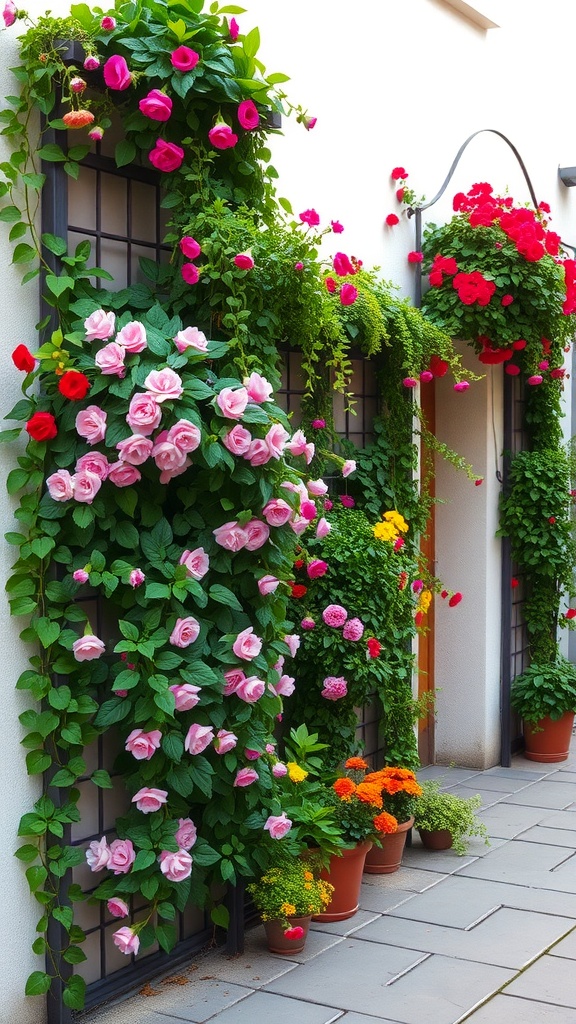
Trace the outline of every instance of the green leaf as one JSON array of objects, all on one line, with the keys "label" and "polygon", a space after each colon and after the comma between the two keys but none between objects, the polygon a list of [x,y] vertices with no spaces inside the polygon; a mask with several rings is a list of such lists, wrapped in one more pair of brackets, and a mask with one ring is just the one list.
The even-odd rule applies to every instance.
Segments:
[{"label": "green leaf", "polygon": [[67,243],[62,237],[56,236],[50,233],[43,233],[41,237],[42,245],[52,253],[59,256],[63,255],[67,250]]},{"label": "green leaf", "polygon": [[113,788],[113,784],[108,772],[102,769],[100,769],[93,772],[91,776],[91,781],[97,786],[101,788],[111,789]]},{"label": "green leaf", "polygon": [[137,149],[135,143],[130,140],[124,139],[115,146],[115,161],[117,166],[120,167],[125,166],[133,162],[136,155]]},{"label": "green leaf", "polygon": [[80,947],[71,944],[65,951],[63,955],[64,961],[71,964],[77,964],[86,961],[86,955]]},{"label": "green leaf", "polygon": [[132,867],[132,871],[144,870],[153,865],[156,860],[156,855],[154,851],[146,850],[140,850],[137,855]]},{"label": "green leaf", "polygon": [[9,472],[6,482],[6,488],[9,494],[14,494],[27,485],[30,475],[28,471],[23,469],[14,469]]},{"label": "green leaf", "polygon": [[25,844],[16,850],[14,855],[20,860],[25,863],[28,863],[36,859],[39,855],[39,851],[37,847],[30,844]]},{"label": "green leaf", "polygon": [[61,147],[55,144],[47,144],[37,151],[36,156],[40,159],[49,162],[64,162],[67,158]]},{"label": "green leaf", "polygon": [[72,514],[72,517],[77,526],[81,528],[85,528],[91,525],[95,517],[95,512],[91,505],[84,505],[75,507]]},{"label": "green leaf", "polygon": [[225,605],[237,611],[243,611],[242,606],[232,591],[220,584],[215,584],[210,587],[208,592],[212,600]]},{"label": "green leaf", "polygon": [[85,1000],[86,982],[80,975],[74,974],[68,981],[64,989],[62,998],[65,1005],[71,1009],[80,1010],[83,1008]]},{"label": "green leaf", "polygon": [[57,297],[63,294],[66,290],[74,288],[74,279],[63,274],[60,278],[50,274],[46,276],[46,284],[50,292]]},{"label": "green leaf", "polygon": [[52,759],[50,755],[44,751],[40,750],[31,750],[26,756],[26,763],[28,775],[39,774],[45,771],[52,764]]},{"label": "green leaf", "polygon": [[131,707],[129,700],[122,698],[114,698],[103,703],[100,708],[94,720],[94,724],[99,727],[107,727],[118,722],[123,720],[130,713]]},{"label": "green leaf", "polygon": [[155,926],[154,931],[156,937],[159,944],[164,951],[168,953],[172,949],[176,942],[177,935],[175,925],[160,923]]},{"label": "green leaf", "polygon": [[217,926],[227,929],[229,928],[230,915],[228,909],[222,904],[221,904],[212,908],[210,915],[212,922]]},{"label": "green leaf", "polygon": [[40,971],[36,971],[31,973],[27,979],[25,987],[25,995],[36,995],[45,994],[49,990],[51,982],[50,976],[44,972]]},{"label": "green leaf", "polygon": [[0,210],[0,222],[9,223],[14,223],[20,221],[21,217],[21,211],[15,206],[8,206]]},{"label": "green leaf", "polygon": [[134,525],[126,522],[119,522],[114,529],[114,540],[123,547],[133,550],[138,549],[140,538],[140,534]]},{"label": "green leaf", "polygon": [[28,868],[25,872],[31,892],[34,892],[42,886],[43,886],[48,876],[48,871],[43,865],[36,865]]},{"label": "green leaf", "polygon": [[41,617],[36,624],[36,631],[42,646],[46,649],[52,645],[57,640],[60,635],[61,631],[60,627],[57,622],[52,621],[46,617]]}]

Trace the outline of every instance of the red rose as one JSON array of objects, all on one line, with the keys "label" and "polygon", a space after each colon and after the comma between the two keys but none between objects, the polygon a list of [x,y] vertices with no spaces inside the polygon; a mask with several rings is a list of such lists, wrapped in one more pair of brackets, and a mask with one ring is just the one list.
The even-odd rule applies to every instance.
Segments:
[{"label": "red rose", "polygon": [[398,224],[399,220],[398,216],[394,213],[391,213],[386,216],[385,221],[386,225],[390,226],[394,226]]},{"label": "red rose", "polygon": [[24,344],[19,344],[12,354],[12,361],[17,369],[28,373],[34,370],[36,362],[29,350]]},{"label": "red rose", "polygon": [[59,381],[58,388],[62,395],[71,400],[79,400],[85,397],[91,386],[90,382],[84,374],[75,370],[69,370],[63,374]]},{"label": "red rose", "polygon": [[430,369],[435,377],[441,377],[445,375],[449,368],[449,363],[437,355],[431,356],[430,365]]},{"label": "red rose", "polygon": [[368,654],[371,658],[375,658],[379,656],[381,651],[381,643],[375,638],[368,638],[367,643]]},{"label": "red rose", "polygon": [[572,608],[569,608],[566,612],[564,617],[567,619],[573,619],[576,615],[576,609]]},{"label": "red rose", "polygon": [[517,578],[513,577],[511,580],[511,587],[514,589],[518,587],[519,585],[519,581]]},{"label": "red rose", "polygon": [[57,434],[57,428],[55,418],[51,413],[45,412],[36,412],[27,422],[25,428],[31,438],[38,441],[42,441],[54,438]]},{"label": "red rose", "polygon": [[462,599],[462,593],[458,592],[453,594],[448,603],[450,607],[456,606]]},{"label": "red rose", "polygon": [[304,597],[307,592],[307,587],[301,584],[292,584],[291,590],[293,598],[298,599]]},{"label": "red rose", "polygon": [[394,167],[391,173],[392,180],[405,180],[408,176],[408,172],[402,167]]},{"label": "red rose", "polygon": [[423,253],[419,251],[412,251],[408,253],[407,260],[411,263],[423,263]]}]

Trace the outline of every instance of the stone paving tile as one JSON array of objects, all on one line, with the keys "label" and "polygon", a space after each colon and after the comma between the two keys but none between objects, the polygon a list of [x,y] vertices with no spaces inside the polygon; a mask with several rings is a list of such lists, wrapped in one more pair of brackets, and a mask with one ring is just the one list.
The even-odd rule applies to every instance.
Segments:
[{"label": "stone paving tile", "polygon": [[555,845],[568,848],[574,851],[575,841],[574,830],[555,828],[551,828],[538,824],[522,833],[520,838],[522,842],[528,842],[543,843],[549,845]]},{"label": "stone paving tile", "polygon": [[541,819],[541,824],[549,828],[569,829],[576,832],[576,806],[554,813],[548,814]]},{"label": "stone paving tile", "polygon": [[[342,1019],[342,1012],[334,1007],[301,999],[288,998],[268,992],[256,991],[248,998],[221,1012],[217,1018],[218,1024],[255,1024],[271,1020],[276,1024],[292,1024],[296,1021],[300,1024],[330,1024]],[[164,1024],[172,1024],[172,1018],[167,1018]]]},{"label": "stone paving tile", "polygon": [[573,968],[573,962],[569,959],[547,955],[539,960],[510,984],[506,990],[508,994],[569,1007],[576,1009],[576,973]]},{"label": "stone paving tile", "polygon": [[574,1013],[572,1009],[538,1001],[530,1000],[509,996],[505,993],[496,996],[465,1019],[467,1024],[574,1024]]},{"label": "stone paving tile", "polygon": [[[507,803],[498,803],[487,809],[478,812],[478,818],[484,822],[488,829],[490,836],[496,838],[511,839],[523,834],[527,829],[543,821],[549,814],[548,809],[518,806]],[[576,830],[576,816],[574,826]]]},{"label": "stone paving tile", "polygon": [[[381,916],[379,912],[364,910],[361,909],[355,913],[353,917],[341,921],[329,922],[311,922],[309,937],[312,932],[321,932],[340,937],[346,936],[355,932],[360,928]],[[305,950],[307,949],[309,939],[307,939]]]},{"label": "stone paving tile", "polygon": [[532,785],[534,781],[531,777],[518,779],[514,778],[509,775],[504,777],[495,775],[487,775],[483,773],[480,779],[474,778],[461,780],[458,787],[476,790],[474,789],[480,784],[483,791],[489,791],[500,792],[501,794],[512,793],[521,790],[527,786]]},{"label": "stone paving tile", "polygon": [[416,965],[424,955],[419,952],[378,944],[359,941],[354,937],[349,937],[314,960],[299,967],[297,973],[292,972],[267,984],[265,990],[294,997],[305,995],[307,999],[324,1004],[328,1002],[335,1007],[345,1010],[353,1010],[374,1015],[384,1012],[393,1019],[404,1020],[402,1016],[389,1010],[390,982],[398,975]]},{"label": "stone paving tile", "polygon": [[[186,991],[180,990],[177,996],[173,991],[169,992],[163,991],[160,995],[146,999],[145,1005],[151,1008],[150,1024],[166,1024],[173,1021],[185,1021],[194,1024],[202,1024],[228,1007],[237,1005],[240,1001],[252,995],[253,989],[211,980],[200,980],[186,987]],[[141,1024],[148,1024],[146,1017],[140,1017]]]},{"label": "stone paving tile", "polygon": [[[402,863],[398,871],[388,874],[376,875],[364,874],[362,885],[370,885],[377,886],[380,890],[391,889],[402,889],[414,892],[422,892],[436,884],[447,877],[448,872],[436,872],[431,866],[423,869],[414,869]],[[408,856],[409,848],[405,848],[404,858]]]},{"label": "stone paving tile", "polygon": [[388,1017],[385,1018],[381,1016],[376,1017],[371,1015],[367,1015],[362,1013],[350,1012],[352,1013],[346,1013],[339,1019],[338,1024],[402,1024],[402,1022],[397,1021],[393,1021]]},{"label": "stone paving tile", "polygon": [[535,765],[534,770],[527,770],[519,768],[508,768],[500,766],[496,766],[482,773],[482,777],[483,781],[490,777],[495,776],[507,777],[515,779],[524,779],[530,781],[535,781],[534,777],[537,773],[543,778],[549,773],[545,770],[538,771]]},{"label": "stone paving tile", "polygon": [[417,771],[417,777],[420,781],[428,779],[432,779],[440,782],[443,788],[456,785],[464,779],[475,777],[481,777],[483,773],[475,769],[452,768],[447,766],[433,765]]},{"label": "stone paving tile", "polygon": [[564,784],[570,783],[574,785],[576,790],[576,772],[573,765],[569,769],[561,770],[556,772],[553,777],[554,781]]},{"label": "stone paving tile", "polygon": [[546,779],[537,782],[506,798],[506,803],[519,804],[535,807],[544,807],[554,809],[563,809],[575,800],[576,794],[563,783],[553,780]]},{"label": "stone paving tile", "polygon": [[496,839],[489,846],[481,839],[472,839],[469,844],[468,851],[465,855],[460,855],[452,848],[441,851],[431,851],[423,847],[420,838],[416,835],[412,848],[404,853],[403,859],[408,865],[420,867],[424,863],[436,870],[444,872],[448,875],[457,872],[464,866],[471,863],[479,857],[483,857],[505,841]]},{"label": "stone paving tile", "polygon": [[246,934],[244,955],[232,957],[223,952],[215,952],[208,961],[203,963],[203,976],[212,980],[220,980],[256,989],[275,979],[293,971],[298,966],[295,960],[269,953],[262,945],[260,936],[255,935],[256,929],[250,929]]},{"label": "stone paving tile", "polygon": [[566,918],[505,908],[499,908],[467,931],[387,916],[364,926],[355,936],[360,939],[445,955],[453,958],[473,961],[516,969],[523,967],[569,931],[572,925]]},{"label": "stone paving tile", "polygon": [[376,885],[372,885],[363,883],[361,887],[360,900],[360,905],[361,909],[365,908],[369,911],[381,914],[406,902],[418,895],[411,891],[403,889],[381,888]]},{"label": "stone paving tile", "polygon": [[[503,794],[490,789],[482,789],[480,785],[476,786],[475,785],[467,786],[460,784],[450,788],[450,792],[455,794],[465,799],[478,794],[480,795],[482,802],[481,807],[486,808],[498,803],[503,800],[512,800],[519,794],[509,793]],[[529,791],[533,786],[527,785],[519,793]]]},{"label": "stone paving tile", "polygon": [[568,858],[568,851],[562,847],[540,843],[525,843],[520,839],[507,842],[499,848],[492,851],[489,856],[481,860],[479,859],[463,868],[462,873],[480,877],[504,880],[515,880],[522,884],[526,884],[523,878],[524,874],[536,872],[540,875],[546,875]]},{"label": "stone paving tile", "polygon": [[574,928],[570,934],[556,945],[550,950],[550,955],[556,956],[555,955],[571,959],[576,959],[576,928]]}]

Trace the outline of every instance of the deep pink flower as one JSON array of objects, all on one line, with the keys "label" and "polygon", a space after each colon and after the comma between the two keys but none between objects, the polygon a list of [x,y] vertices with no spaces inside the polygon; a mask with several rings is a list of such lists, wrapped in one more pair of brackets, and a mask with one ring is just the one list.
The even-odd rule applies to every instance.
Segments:
[{"label": "deep pink flower", "polygon": [[172,111],[172,100],[163,92],[157,89],[152,89],[144,98],[139,101],[139,108],[142,114],[153,120],[164,122],[170,119]]},{"label": "deep pink flower", "polygon": [[258,128],[260,117],[259,113],[252,99],[248,99],[240,102],[237,113],[240,125],[246,130],[251,131]]},{"label": "deep pink flower", "polygon": [[186,283],[190,285],[194,285],[198,282],[200,274],[198,267],[193,262],[183,263],[181,270],[181,276]]},{"label": "deep pink flower", "polygon": [[458,381],[453,386],[453,390],[458,392],[462,392],[468,390],[469,386],[469,382],[465,381]]},{"label": "deep pink flower", "polygon": [[342,634],[344,639],[349,640],[354,642],[360,640],[364,632],[364,626],[360,619],[356,618],[352,618],[347,620],[344,624]]},{"label": "deep pink flower", "polygon": [[235,42],[238,37],[240,29],[238,23],[234,17],[232,17],[229,24],[229,35],[232,42]]},{"label": "deep pink flower", "polygon": [[103,69],[103,75],[106,86],[115,91],[122,91],[127,89],[132,83],[132,76],[128,68],[125,58],[119,55],[112,55],[105,63]]},{"label": "deep pink flower", "polygon": [[322,618],[326,625],[336,628],[342,627],[346,621],[348,614],[346,610],[343,606],[335,604],[331,604],[326,607],[322,613]]},{"label": "deep pink flower", "polygon": [[101,19],[100,25],[103,31],[113,31],[116,27],[116,20],[110,16],[106,16]]},{"label": "deep pink flower", "polygon": [[450,598],[448,602],[450,607],[454,607],[461,601],[463,595],[459,592],[455,592]]},{"label": "deep pink flower", "polygon": [[341,286],[340,293],[340,301],[343,306],[348,306],[353,304],[356,300],[358,296],[358,291],[356,287],[348,282],[346,282]]},{"label": "deep pink flower", "polygon": [[200,58],[197,52],[186,46],[181,46],[171,53],[170,59],[174,69],[186,72],[191,71],[195,68]]},{"label": "deep pink flower", "polygon": [[501,306],[505,307],[511,304],[514,300],[513,296],[509,294],[507,294],[502,297],[501,302]]},{"label": "deep pink flower", "polygon": [[337,677],[329,676],[324,679],[321,694],[325,699],[332,700],[337,700],[347,696],[347,680],[343,677]]},{"label": "deep pink flower", "polygon": [[254,260],[249,252],[244,252],[236,255],[233,261],[235,265],[238,269],[245,270],[250,270],[254,268]]},{"label": "deep pink flower", "polygon": [[408,253],[407,259],[409,263],[423,263],[423,253],[419,251],[412,251]]},{"label": "deep pink flower", "polygon": [[399,217],[394,213],[390,213],[385,217],[385,222],[387,226],[396,226],[399,222]]},{"label": "deep pink flower", "polygon": [[13,0],[6,0],[3,11],[3,18],[6,29],[7,28],[13,25],[17,16],[17,8]]},{"label": "deep pink flower", "polygon": [[302,223],[306,224],[307,226],[312,227],[318,226],[320,222],[320,218],[318,213],[313,209],[307,209],[299,214],[299,217]]},{"label": "deep pink flower", "polygon": [[307,566],[307,574],[310,579],[320,578],[325,575],[328,570],[328,564],[324,561],[320,559],[312,559]]},{"label": "deep pink flower", "polygon": [[415,378],[411,377],[407,377],[403,379],[403,386],[407,388],[413,388],[417,387],[418,382]]},{"label": "deep pink flower", "polygon": [[149,152],[149,160],[157,170],[165,173],[169,173],[177,169],[182,165],[185,154],[183,149],[179,146],[173,143],[167,142],[163,139],[159,138],[156,143],[155,147]]},{"label": "deep pink flower", "polygon": [[403,180],[407,179],[408,173],[403,167],[399,166],[394,168],[391,172],[391,177],[393,181],[399,180]]},{"label": "deep pink flower", "polygon": [[333,220],[330,222],[333,233],[343,233],[344,229],[343,225],[338,221]]},{"label": "deep pink flower", "polygon": [[229,125],[224,122],[218,122],[208,133],[209,142],[217,149],[222,150],[235,147],[238,141],[238,136],[234,133]]}]

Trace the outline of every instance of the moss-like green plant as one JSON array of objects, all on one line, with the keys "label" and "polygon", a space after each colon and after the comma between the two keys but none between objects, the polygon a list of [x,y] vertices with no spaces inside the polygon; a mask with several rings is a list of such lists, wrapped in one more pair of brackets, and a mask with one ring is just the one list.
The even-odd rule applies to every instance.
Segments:
[{"label": "moss-like green plant", "polygon": [[477,819],[476,814],[482,803],[480,795],[464,798],[454,793],[442,791],[439,781],[426,780],[422,785],[422,794],[415,803],[414,816],[414,827],[420,831],[448,830],[452,836],[452,846],[456,853],[461,856],[466,853],[470,838],[477,836],[489,843],[487,830],[485,824]]}]

